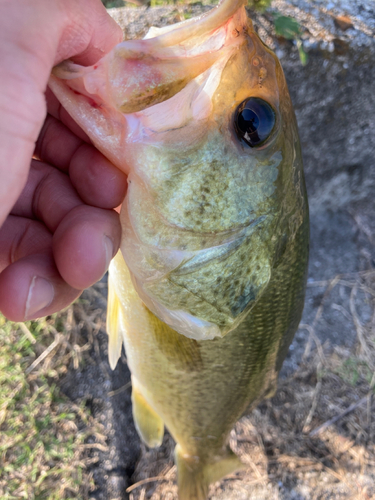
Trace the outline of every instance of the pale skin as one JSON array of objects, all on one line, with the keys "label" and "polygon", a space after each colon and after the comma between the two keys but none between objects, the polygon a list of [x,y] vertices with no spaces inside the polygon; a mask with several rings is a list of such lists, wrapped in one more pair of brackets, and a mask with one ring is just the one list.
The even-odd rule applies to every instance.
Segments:
[{"label": "pale skin", "polygon": [[113,209],[121,203],[126,191],[126,177],[92,146],[84,132],[76,125],[46,86],[53,66],[69,57],[79,64],[92,65],[122,39],[121,30],[108,15],[99,0],[0,0],[0,266],[0,310],[9,320],[22,321],[51,314],[67,306],[86,288],[101,278],[119,247],[121,235],[118,215]]}]

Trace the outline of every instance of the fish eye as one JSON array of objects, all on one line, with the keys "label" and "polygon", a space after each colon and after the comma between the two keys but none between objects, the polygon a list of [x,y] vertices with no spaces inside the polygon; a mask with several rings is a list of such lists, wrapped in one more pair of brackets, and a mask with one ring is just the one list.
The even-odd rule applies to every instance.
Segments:
[{"label": "fish eye", "polygon": [[242,102],[237,109],[235,115],[234,123],[237,135],[240,140],[242,140],[251,147],[256,147],[264,143],[270,136],[274,128],[276,120],[276,114],[270,104],[260,98],[254,97],[250,97]]}]

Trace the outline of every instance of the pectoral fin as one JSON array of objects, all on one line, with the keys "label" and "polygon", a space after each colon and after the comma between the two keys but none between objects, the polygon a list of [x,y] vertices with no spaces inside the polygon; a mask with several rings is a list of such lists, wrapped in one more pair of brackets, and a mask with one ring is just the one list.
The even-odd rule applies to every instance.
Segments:
[{"label": "pectoral fin", "polygon": [[108,351],[109,363],[112,370],[114,370],[121,355],[122,344],[121,321],[121,306],[110,275],[109,274],[108,283],[108,292],[107,315],[107,322],[106,326],[109,339],[108,344]]},{"label": "pectoral fin", "polygon": [[134,422],[139,435],[146,445],[152,448],[160,446],[162,442],[164,433],[164,423],[163,421],[147,402],[138,388],[133,376],[132,378],[133,385],[132,390],[132,409]]}]

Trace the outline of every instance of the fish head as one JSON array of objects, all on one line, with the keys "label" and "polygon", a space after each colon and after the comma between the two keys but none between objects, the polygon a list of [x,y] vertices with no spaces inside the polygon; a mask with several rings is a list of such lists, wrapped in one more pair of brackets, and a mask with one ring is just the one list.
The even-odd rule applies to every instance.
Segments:
[{"label": "fish head", "polygon": [[123,232],[121,249],[137,291],[148,308],[179,333],[198,340],[222,337],[235,328],[247,315],[265,291],[272,275],[303,221],[303,173],[296,122],[283,72],[275,54],[265,46],[255,32],[242,0],[224,0],[204,17],[159,29],[152,29],[145,40],[122,42],[94,68],[82,68],[71,64],[58,67],[51,82],[53,91],[104,154],[129,175],[129,188],[121,213]]}]

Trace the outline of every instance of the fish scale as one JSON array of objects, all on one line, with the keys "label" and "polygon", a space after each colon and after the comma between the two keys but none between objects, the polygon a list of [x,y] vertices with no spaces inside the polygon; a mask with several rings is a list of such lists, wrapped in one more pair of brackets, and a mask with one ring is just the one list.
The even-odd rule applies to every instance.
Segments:
[{"label": "fish scale", "polygon": [[204,15],[170,27],[152,30],[145,40],[123,42],[93,67],[84,68],[67,61],[55,69],[50,84],[58,99],[89,136],[93,143],[119,168],[128,174],[128,192],[120,213],[123,232],[121,250],[109,265],[107,322],[110,366],[115,368],[124,343],[132,379],[133,415],[138,434],[149,447],[161,445],[165,425],[177,443],[175,452],[180,500],[205,500],[209,484],[244,466],[227,445],[230,431],[241,414],[275,392],[277,377],[302,314],[307,269],[309,237],[308,209],[297,124],[279,59],[258,39],[244,8],[245,0],[222,0],[218,7]]}]

